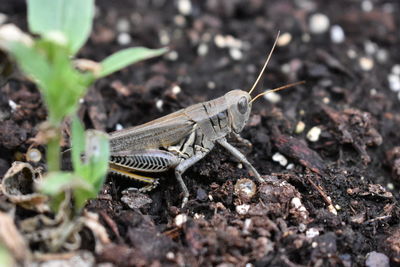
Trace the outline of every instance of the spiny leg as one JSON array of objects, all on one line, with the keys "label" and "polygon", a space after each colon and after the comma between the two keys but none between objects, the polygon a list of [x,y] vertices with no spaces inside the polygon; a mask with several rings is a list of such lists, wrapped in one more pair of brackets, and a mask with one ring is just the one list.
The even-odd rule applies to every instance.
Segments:
[{"label": "spiny leg", "polygon": [[134,173],[127,171],[129,170],[124,170],[123,168],[114,166],[114,168],[110,163],[109,171],[114,174],[115,174],[138,181],[146,183],[147,185],[139,189],[139,192],[148,192],[156,188],[159,184],[158,179],[150,177],[148,177]]},{"label": "spiny leg", "polygon": [[217,141],[217,142],[233,155],[233,156],[246,166],[247,169],[251,170],[256,178],[259,182],[263,182],[264,181],[261,177],[259,173],[257,171],[246,158],[240,151],[227,142],[225,138],[223,138],[218,140]]},{"label": "spiny leg", "polygon": [[182,178],[182,174],[190,167],[196,163],[200,160],[205,157],[205,156],[209,151],[209,149],[202,148],[198,147],[200,148],[196,148],[195,154],[191,157],[181,162],[175,169],[175,175],[178,182],[184,195],[184,197],[182,201],[182,208],[187,204],[189,197],[189,192]]},{"label": "spiny leg", "polygon": [[246,147],[251,148],[252,148],[253,145],[252,144],[250,141],[244,138],[238,134],[236,133],[231,133],[232,136],[239,142],[245,145]]}]

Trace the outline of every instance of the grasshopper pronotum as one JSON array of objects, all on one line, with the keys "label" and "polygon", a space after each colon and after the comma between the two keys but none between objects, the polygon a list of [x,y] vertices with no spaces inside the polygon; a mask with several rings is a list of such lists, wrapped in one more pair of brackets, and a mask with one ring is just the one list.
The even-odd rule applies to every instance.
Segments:
[{"label": "grasshopper pronotum", "polygon": [[152,173],[163,172],[174,167],[176,178],[183,192],[184,196],[182,203],[182,208],[188,202],[189,192],[182,178],[182,174],[190,167],[207,155],[217,142],[250,170],[259,182],[264,181],[257,171],[241,152],[226,141],[227,134],[233,134],[239,141],[248,142],[239,135],[248,121],[251,110],[252,102],[259,97],[269,92],[281,90],[302,83],[300,82],[287,85],[262,93],[252,99],[251,94],[257,85],[267,65],[279,36],[279,32],[276,40],[257,79],[249,92],[238,90],[233,90],[216,99],[190,106],[160,118],[141,125],[110,133],[110,148],[111,152],[110,165],[110,171],[117,174],[147,183],[149,185],[142,188],[141,191],[153,189],[158,183],[157,179],[136,173]]}]

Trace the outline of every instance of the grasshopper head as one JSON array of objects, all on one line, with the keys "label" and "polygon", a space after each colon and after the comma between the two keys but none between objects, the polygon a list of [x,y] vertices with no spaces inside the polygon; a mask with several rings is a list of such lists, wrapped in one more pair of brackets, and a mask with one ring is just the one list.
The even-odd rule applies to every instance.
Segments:
[{"label": "grasshopper head", "polygon": [[224,95],[228,106],[227,109],[230,123],[232,128],[235,133],[241,132],[248,120],[250,115],[251,109],[251,97],[249,93],[245,91],[239,90],[233,90]]}]

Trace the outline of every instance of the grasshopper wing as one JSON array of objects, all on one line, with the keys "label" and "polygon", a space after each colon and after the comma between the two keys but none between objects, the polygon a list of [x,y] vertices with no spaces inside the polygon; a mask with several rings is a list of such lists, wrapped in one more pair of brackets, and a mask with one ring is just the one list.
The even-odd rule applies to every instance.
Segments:
[{"label": "grasshopper wing", "polygon": [[134,151],[138,151],[146,149],[154,149],[162,147],[165,147],[176,144],[191,133],[194,130],[196,122],[192,120],[181,110],[141,125],[110,133],[110,140],[111,152],[124,151],[129,150]]}]

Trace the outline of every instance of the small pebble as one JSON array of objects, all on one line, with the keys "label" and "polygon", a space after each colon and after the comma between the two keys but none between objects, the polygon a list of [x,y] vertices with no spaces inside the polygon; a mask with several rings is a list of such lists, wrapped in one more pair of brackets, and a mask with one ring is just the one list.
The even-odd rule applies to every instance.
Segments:
[{"label": "small pebble", "polygon": [[190,15],[192,12],[192,4],[190,0],[178,0],[177,4],[178,10],[182,15]]},{"label": "small pebble", "polygon": [[229,48],[229,53],[232,59],[237,60],[241,60],[243,56],[243,55],[242,51],[236,48],[231,48],[230,50]]},{"label": "small pebble", "polygon": [[368,0],[364,0],[363,2],[362,0],[361,7],[364,12],[369,12],[373,10],[373,4],[372,2]]},{"label": "small pebble", "polygon": [[251,199],[255,194],[257,190],[257,187],[255,183],[251,180],[246,178],[242,178],[237,181],[234,187],[234,193],[240,197],[247,199]]},{"label": "small pebble", "polygon": [[295,131],[296,134],[300,134],[304,131],[305,127],[305,123],[303,121],[299,121],[296,126]]},{"label": "small pebble", "polygon": [[166,258],[169,260],[174,260],[175,258],[175,254],[174,253],[170,251],[170,253],[169,251],[166,255]]},{"label": "small pebble", "polygon": [[163,100],[160,99],[156,101],[156,108],[161,112],[163,111],[162,107],[163,109],[163,103],[164,105]]},{"label": "small pebble", "polygon": [[320,13],[312,14],[309,20],[309,26],[311,33],[317,34],[321,34],[326,32],[329,28],[330,24],[329,18],[324,14]]},{"label": "small pebble", "polygon": [[292,35],[290,33],[286,32],[281,35],[280,36],[277,41],[277,46],[278,46],[282,47],[287,45],[291,42],[292,38]]},{"label": "small pebble", "polygon": [[308,132],[306,136],[309,141],[313,142],[317,142],[319,139],[320,135],[322,131],[320,127],[314,126],[316,127],[312,127]]},{"label": "small pebble", "polygon": [[79,100],[79,104],[83,104],[85,102],[84,98],[80,98]]},{"label": "small pebble", "polygon": [[125,33],[120,33],[117,38],[117,40],[118,44],[123,45],[128,45],[131,41],[131,36],[129,34],[124,32]]},{"label": "small pebble", "polygon": [[307,230],[306,233],[306,237],[311,239],[317,236],[319,236],[319,231],[315,228],[311,228]]},{"label": "small pebble", "polygon": [[330,37],[333,43],[342,43],[345,39],[345,34],[342,27],[338,25],[333,25],[330,30]]},{"label": "small pebble", "polygon": [[236,206],[236,211],[239,215],[243,215],[247,214],[250,208],[250,205],[248,204],[244,204]]},{"label": "small pebble", "polygon": [[361,57],[359,60],[359,64],[362,70],[366,71],[370,71],[374,66],[374,62],[371,58],[367,57]]},{"label": "small pebble", "polygon": [[326,104],[330,103],[330,99],[328,97],[324,97],[322,100],[323,103]]},{"label": "small pebble", "polygon": [[40,161],[42,157],[42,156],[41,152],[37,149],[36,148],[32,148],[27,151],[26,156],[27,161],[35,162],[36,163]]},{"label": "small pebble", "polygon": [[291,204],[294,208],[298,209],[303,206],[301,202],[301,199],[297,197],[294,197],[293,199],[292,197]]},{"label": "small pebble", "polygon": [[339,211],[340,209],[341,211],[341,206],[337,204],[335,205],[335,209]]},{"label": "small pebble", "polygon": [[208,81],[207,83],[207,87],[210,89],[215,89],[216,85],[215,82],[211,81]]},{"label": "small pebble", "polygon": [[124,128],[121,124],[117,123],[119,124],[116,124],[115,129],[117,131],[122,130]]},{"label": "small pebble", "polygon": [[205,56],[208,52],[208,48],[207,44],[203,43],[201,43],[198,47],[197,51],[198,55],[203,56]]},{"label": "small pebble", "polygon": [[390,262],[389,257],[382,253],[376,252],[377,251],[373,251],[369,253],[368,253],[366,257],[365,266],[370,267],[390,267]]},{"label": "small pebble", "polygon": [[176,226],[180,227],[185,223],[187,222],[187,218],[188,219],[186,214],[179,214],[175,217],[174,221]]},{"label": "small pebble", "polygon": [[388,182],[387,187],[389,190],[394,190],[395,188],[393,183],[389,183]]},{"label": "small pebble", "polygon": [[279,163],[282,166],[286,166],[288,162],[288,161],[285,156],[284,156],[278,152],[277,152],[272,156],[272,160]]},{"label": "small pebble", "polygon": [[271,103],[275,104],[281,101],[281,98],[280,94],[279,94],[275,92],[272,92],[268,93],[263,96],[264,98],[265,99]]},{"label": "small pebble", "polygon": [[177,52],[175,51],[170,51],[170,52],[166,54],[166,58],[171,61],[176,61],[178,58],[179,57]]},{"label": "small pebble", "polygon": [[370,95],[373,96],[375,96],[377,94],[377,90],[374,88],[373,87],[370,91]]},{"label": "small pebble", "polygon": [[291,163],[287,165],[286,168],[288,170],[292,170],[293,169],[295,165],[292,163]]}]

